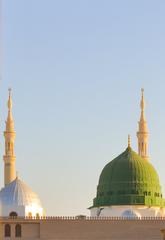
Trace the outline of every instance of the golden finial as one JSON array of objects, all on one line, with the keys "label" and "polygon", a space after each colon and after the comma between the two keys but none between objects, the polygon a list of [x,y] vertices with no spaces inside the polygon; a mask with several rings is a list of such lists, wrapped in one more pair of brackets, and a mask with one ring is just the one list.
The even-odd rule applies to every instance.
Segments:
[{"label": "golden finial", "polygon": [[8,105],[8,109],[11,110],[12,106],[11,92],[13,90],[10,88],[8,89],[9,93]]},{"label": "golden finial", "polygon": [[144,94],[144,88],[141,88],[141,95],[142,93],[141,102],[141,109],[143,112],[145,107]]},{"label": "golden finial", "polygon": [[129,134],[128,137],[128,148],[131,148],[131,138]]},{"label": "golden finial", "polygon": [[10,88],[8,88],[9,94],[10,96],[11,94],[12,89]]}]

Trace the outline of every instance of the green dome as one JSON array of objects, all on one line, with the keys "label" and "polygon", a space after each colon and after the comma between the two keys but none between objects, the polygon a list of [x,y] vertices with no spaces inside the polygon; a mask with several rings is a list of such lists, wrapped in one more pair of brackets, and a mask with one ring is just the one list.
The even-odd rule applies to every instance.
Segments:
[{"label": "green dome", "polygon": [[124,151],[124,152],[105,166],[100,176],[99,183],[97,189],[97,195],[93,202],[93,207],[107,206],[114,205],[141,205],[154,206],[165,207],[165,201],[162,197],[162,193],[158,175],[152,164],[142,158],[135,152],[129,147]]}]

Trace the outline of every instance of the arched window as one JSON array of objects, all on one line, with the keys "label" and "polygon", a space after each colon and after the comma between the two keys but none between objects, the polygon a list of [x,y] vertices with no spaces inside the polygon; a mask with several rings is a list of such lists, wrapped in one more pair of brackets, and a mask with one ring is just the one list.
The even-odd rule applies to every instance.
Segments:
[{"label": "arched window", "polygon": [[11,226],[9,224],[5,224],[5,237],[11,237]]},{"label": "arched window", "polygon": [[19,215],[17,213],[13,211],[14,212],[12,212],[8,215],[11,217],[17,217]]},{"label": "arched window", "polygon": [[20,224],[16,224],[15,229],[15,237],[21,237],[22,233],[21,225]]}]

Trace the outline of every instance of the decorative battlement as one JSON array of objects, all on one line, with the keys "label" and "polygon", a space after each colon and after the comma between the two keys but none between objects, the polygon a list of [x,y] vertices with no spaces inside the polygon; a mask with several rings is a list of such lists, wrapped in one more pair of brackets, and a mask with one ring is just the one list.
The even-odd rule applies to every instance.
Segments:
[{"label": "decorative battlement", "polygon": [[128,221],[126,220],[133,221],[153,221],[165,221],[165,217],[140,217],[142,218],[137,217],[131,218],[133,217],[97,217],[79,216],[74,216],[76,217],[68,216],[44,216],[42,217],[0,217],[0,221],[6,221],[12,220],[27,221],[43,220],[41,221],[48,220],[68,220],[66,221],[70,220],[75,221],[79,220],[86,221]]}]

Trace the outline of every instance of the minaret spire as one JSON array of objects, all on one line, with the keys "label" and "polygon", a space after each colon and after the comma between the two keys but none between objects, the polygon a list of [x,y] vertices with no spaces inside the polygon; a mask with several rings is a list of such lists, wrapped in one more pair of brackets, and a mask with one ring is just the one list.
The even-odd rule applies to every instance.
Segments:
[{"label": "minaret spire", "polygon": [[9,94],[7,106],[8,106],[8,114],[6,124],[6,129],[4,133],[5,141],[5,154],[3,158],[4,160],[4,180],[5,186],[11,182],[16,178],[15,165],[15,160],[16,158],[14,152],[14,142],[15,138],[14,123],[12,113],[12,101],[11,92],[11,88],[9,88]]},{"label": "minaret spire", "polygon": [[138,143],[138,154],[143,158],[146,160],[149,160],[148,153],[148,134],[149,136],[147,124],[145,117],[145,103],[144,94],[144,90],[142,87],[141,92],[141,103],[140,101],[141,112],[139,124],[139,129],[137,133]]},{"label": "minaret spire", "polygon": [[141,101],[140,105],[141,109],[141,115],[140,120],[145,121],[145,111],[144,113],[145,109],[145,105],[144,94],[144,90],[142,87],[141,92]]}]

